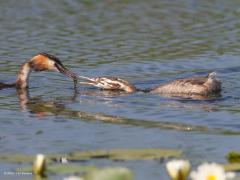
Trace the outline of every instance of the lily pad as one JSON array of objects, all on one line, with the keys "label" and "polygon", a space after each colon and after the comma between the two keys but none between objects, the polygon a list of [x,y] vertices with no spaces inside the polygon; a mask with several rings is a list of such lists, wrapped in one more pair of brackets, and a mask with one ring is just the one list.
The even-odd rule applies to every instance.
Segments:
[{"label": "lily pad", "polygon": [[[0,161],[3,161],[13,163],[32,163],[35,157],[36,156],[31,155],[21,154],[7,154],[3,155],[0,155]],[[68,158],[69,156],[68,154],[54,153],[55,154],[50,154],[46,155],[48,163],[49,162],[54,161],[54,162],[56,161],[60,161],[64,156],[64,158]]]},{"label": "lily pad", "polygon": [[31,155],[17,154],[9,154],[5,155],[1,155],[0,157],[0,161],[12,162],[17,163],[15,162],[22,163],[26,163],[33,162],[34,158],[35,157]]},{"label": "lily pad", "polygon": [[[82,151],[74,152],[67,154],[63,154],[59,153],[51,154],[46,155],[48,163],[61,161],[62,157],[69,161],[84,161],[92,159],[101,159],[120,160],[124,161],[131,160],[150,160],[166,158],[173,157],[180,157],[182,154],[182,152],[178,150],[170,149],[165,149],[158,148],[154,149],[118,149],[104,150],[86,151]],[[16,154],[11,154],[7,155],[0,155],[0,161],[4,161],[14,163],[32,163],[34,159],[34,156],[30,155]]]},{"label": "lily pad", "polygon": [[98,168],[95,166],[82,166],[71,164],[62,164],[60,165],[53,165],[48,167],[48,171],[49,173],[58,174],[62,173],[63,174],[69,174],[80,173],[84,173],[90,171],[95,170]]},{"label": "lily pad", "polygon": [[110,150],[104,150],[88,151],[84,151],[76,152],[72,153],[70,159],[79,160],[83,159],[100,158],[104,158],[114,160],[151,160],[164,158],[175,157],[180,157],[182,153],[181,152],[181,151],[170,149],[114,149]]},{"label": "lily pad", "polygon": [[240,163],[229,163],[231,164],[227,164],[223,165],[225,171],[240,171]]},{"label": "lily pad", "polygon": [[228,153],[226,157],[229,163],[240,163],[240,152],[232,151]]},{"label": "lily pad", "polygon": [[[84,166],[72,164],[51,164],[47,166],[47,174],[68,174],[85,173],[90,171],[97,170],[97,167],[93,166]],[[16,172],[32,172],[32,167],[27,167],[23,168],[20,168],[16,169]]]},{"label": "lily pad", "polygon": [[133,174],[126,168],[118,167],[120,168],[107,168],[99,170],[92,171],[86,174],[83,178],[85,180],[133,180]]}]

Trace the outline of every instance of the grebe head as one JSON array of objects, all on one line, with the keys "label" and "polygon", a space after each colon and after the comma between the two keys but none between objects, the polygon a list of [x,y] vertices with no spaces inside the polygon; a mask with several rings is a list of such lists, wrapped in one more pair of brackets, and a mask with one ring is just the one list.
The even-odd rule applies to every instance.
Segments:
[{"label": "grebe head", "polygon": [[209,73],[207,77],[211,79],[216,79],[217,77],[217,73],[216,72],[213,72]]},{"label": "grebe head", "polygon": [[30,68],[35,71],[43,71],[50,70],[59,72],[70,78],[71,78],[74,80],[78,79],[77,78],[75,74],[64,67],[60,60],[56,57],[47,53],[40,53],[35,56],[29,61]]},{"label": "grebe head", "polygon": [[72,72],[65,68],[58,58],[54,56],[47,53],[39,53],[29,60],[22,64],[17,75],[17,79],[15,84],[16,88],[23,88],[21,89],[28,87],[28,83],[29,75],[32,70],[37,71],[43,71],[50,70],[59,72],[70,78],[72,78],[74,82],[74,89],[76,89],[77,80],[77,76]]}]

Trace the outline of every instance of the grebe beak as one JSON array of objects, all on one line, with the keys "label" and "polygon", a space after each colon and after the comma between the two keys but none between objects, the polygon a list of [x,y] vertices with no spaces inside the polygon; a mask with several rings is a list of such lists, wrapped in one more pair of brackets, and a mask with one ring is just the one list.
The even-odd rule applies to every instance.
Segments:
[{"label": "grebe beak", "polygon": [[70,78],[71,78],[75,81],[77,81],[77,75],[66,68],[62,65],[60,65],[56,63],[55,65],[59,72]]}]

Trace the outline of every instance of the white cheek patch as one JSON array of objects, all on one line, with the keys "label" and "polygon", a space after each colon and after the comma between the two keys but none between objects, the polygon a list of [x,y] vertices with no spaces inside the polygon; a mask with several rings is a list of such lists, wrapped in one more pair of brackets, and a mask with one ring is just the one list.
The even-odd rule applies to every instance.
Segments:
[{"label": "white cheek patch", "polygon": [[48,66],[49,70],[57,70],[58,72],[58,70],[55,66],[55,62],[51,60],[48,61]]}]

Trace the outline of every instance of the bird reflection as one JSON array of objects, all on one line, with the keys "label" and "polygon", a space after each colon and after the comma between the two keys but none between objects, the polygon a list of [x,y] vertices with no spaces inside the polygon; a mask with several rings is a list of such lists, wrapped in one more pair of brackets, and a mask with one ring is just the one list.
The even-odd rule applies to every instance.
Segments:
[{"label": "bird reflection", "polygon": [[[42,117],[50,115],[58,115],[58,112],[65,108],[64,104],[61,103],[57,101],[45,101],[40,98],[31,98],[29,93],[29,89],[27,88],[23,88],[25,89],[16,89],[16,93],[19,101],[20,110],[23,111],[27,111],[31,113],[31,114],[35,114],[37,116]],[[72,96],[69,98],[70,102],[74,102],[76,99],[78,95],[78,91],[74,88],[74,90]]]},{"label": "bird reflection", "polygon": [[[29,94],[28,89],[17,90],[17,94],[19,101],[20,109],[23,111],[27,111],[32,114],[39,118],[43,118],[47,116],[56,116],[65,117],[62,119],[71,119],[83,121],[88,122],[97,121],[103,123],[107,123],[119,125],[126,125],[130,126],[148,128],[167,129],[181,131],[195,131],[207,133],[223,133],[226,131],[223,129],[210,129],[206,126],[198,125],[194,125],[186,123],[178,122],[172,122],[160,120],[161,121],[154,121],[142,119],[135,119],[127,117],[117,116],[101,113],[88,112],[79,110],[74,110],[67,108],[65,104],[60,101],[45,101],[40,98],[31,98]],[[187,106],[183,101],[182,105],[178,105],[182,103],[161,103],[161,108],[165,106],[165,107],[172,108],[197,109],[201,109],[205,111],[211,111],[211,107],[205,104],[201,106],[198,103],[195,108],[195,104],[191,104],[191,106]],[[69,98],[70,102],[78,102],[76,101],[81,95],[81,93],[74,91],[73,92],[72,96]],[[94,99],[92,103],[95,103]]]},{"label": "bird reflection", "polygon": [[[38,98],[30,98],[29,89],[27,88],[23,88],[25,89],[16,89],[16,93],[19,101],[20,110],[23,111],[28,111],[31,113],[41,117],[47,115],[52,114],[57,115],[62,113],[58,112],[64,109],[65,109],[64,104],[61,103],[57,101],[43,101],[42,99]],[[219,99],[219,95],[218,97],[214,96],[204,97],[203,96],[191,95],[195,97],[191,97],[187,96],[185,98],[176,96],[169,96],[165,95],[164,97],[171,98],[176,101],[173,104],[172,101],[161,103],[161,108],[165,106],[166,107],[178,108],[191,109],[201,109],[205,111],[210,112],[217,111],[217,108],[212,106],[210,103],[210,105],[204,104],[192,104],[190,105],[186,103],[189,102],[199,100],[208,101],[210,102]],[[69,97],[69,101],[72,102],[76,102],[77,99],[82,96],[87,96],[100,97],[107,98],[108,102],[110,97],[111,98],[125,96],[129,96],[130,94],[126,92],[122,91],[103,90],[91,89],[84,90],[78,91],[78,89],[74,88],[71,97]],[[96,103],[94,99],[92,103]],[[90,102],[91,100],[88,99]]]},{"label": "bird reflection", "polygon": [[[147,128],[173,129],[183,131],[204,131],[204,132],[208,131],[208,128],[203,126],[196,126],[188,124],[180,123],[162,122],[157,122],[145,120],[133,119],[125,117],[109,115],[102,113],[96,113],[73,110],[66,108],[65,105],[59,102],[49,101],[44,101],[38,98],[30,98],[28,91],[28,89],[24,89],[20,90],[17,90],[17,93],[21,110],[27,111],[30,113],[35,115],[40,118],[51,115],[58,116],[62,116],[70,118],[88,122],[93,121],[99,121],[105,123],[118,124],[135,126],[139,126]],[[74,101],[77,96],[75,90],[70,100]]]},{"label": "bird reflection", "polygon": [[[90,113],[79,111],[74,111],[70,109],[66,108],[64,103],[58,100],[54,101],[49,101],[43,100],[39,97],[30,98],[29,91],[26,87],[25,89],[16,89],[17,91],[16,93],[19,101],[20,111],[26,111],[39,117],[42,117],[52,115],[56,116],[58,115],[69,116],[75,118],[87,118],[87,120],[94,120],[107,121],[112,118],[111,122],[118,121],[119,116],[114,116],[103,114],[98,114]],[[79,91],[74,89],[72,94],[69,98],[69,102],[76,103],[78,99],[82,96],[94,96],[107,97],[107,99],[103,98],[101,102],[105,105],[107,100],[109,103],[109,98],[129,95],[128,93],[116,91],[112,91],[102,90],[103,91],[95,90],[89,90]],[[187,98],[186,100],[180,99],[176,99],[173,104],[173,101],[167,102],[163,100],[160,107],[162,108],[166,107],[168,108],[187,109],[185,110],[192,109],[200,109],[208,112],[217,111],[217,107],[211,105],[205,104],[194,104],[194,102],[189,105]],[[96,103],[96,99],[92,99],[92,102],[94,105]],[[88,99],[88,102],[91,101],[91,99]],[[114,103],[114,99],[113,101],[112,103]]]},{"label": "bird reflection", "polygon": [[213,101],[219,99],[221,96],[221,94],[217,94],[205,96],[200,95],[196,94],[162,94],[161,96],[163,97],[175,99],[179,101],[183,101],[181,102],[188,101],[197,101],[201,100],[206,101]]},{"label": "bird reflection", "polygon": [[130,94],[128,92],[116,90],[107,90],[101,89],[103,90],[93,89],[89,89],[85,90],[81,90],[80,92],[80,95],[97,96],[104,97],[114,97],[125,96],[129,96]]}]

